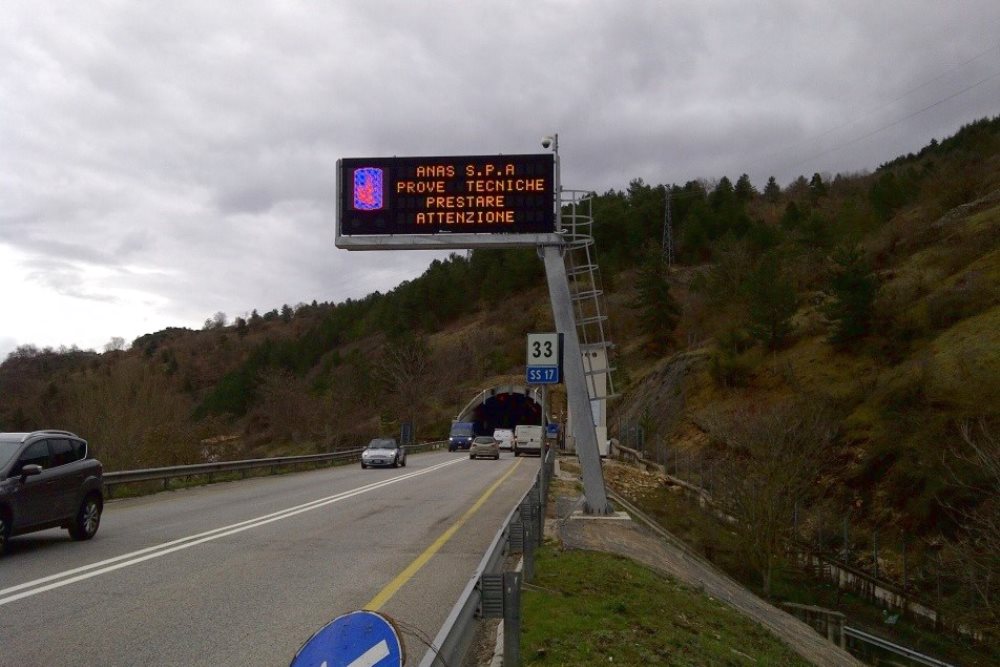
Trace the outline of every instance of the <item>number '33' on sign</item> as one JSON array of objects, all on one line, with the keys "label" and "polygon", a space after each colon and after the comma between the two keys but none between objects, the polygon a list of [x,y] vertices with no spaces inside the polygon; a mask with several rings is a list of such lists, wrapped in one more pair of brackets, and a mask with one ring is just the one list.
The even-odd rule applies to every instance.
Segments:
[{"label": "number '33' on sign", "polygon": [[559,334],[555,333],[546,333],[542,334],[528,334],[527,347],[527,365],[548,365],[554,363],[560,356],[560,345]]},{"label": "number '33' on sign", "polygon": [[550,341],[533,341],[532,346],[531,356],[536,359],[543,358],[547,359],[553,357],[555,353],[552,342]]}]

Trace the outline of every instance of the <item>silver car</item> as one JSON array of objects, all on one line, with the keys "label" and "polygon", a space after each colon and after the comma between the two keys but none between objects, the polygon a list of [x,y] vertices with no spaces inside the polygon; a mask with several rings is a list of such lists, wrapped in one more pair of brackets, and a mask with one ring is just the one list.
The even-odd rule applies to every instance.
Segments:
[{"label": "silver car", "polygon": [[394,438],[376,438],[371,441],[363,451],[361,457],[361,465],[363,469],[371,466],[406,467],[406,451],[397,442]]},{"label": "silver car", "polygon": [[469,450],[470,454],[470,459],[474,459],[482,457],[498,460],[500,456],[499,442],[492,436],[478,436],[473,439]]}]

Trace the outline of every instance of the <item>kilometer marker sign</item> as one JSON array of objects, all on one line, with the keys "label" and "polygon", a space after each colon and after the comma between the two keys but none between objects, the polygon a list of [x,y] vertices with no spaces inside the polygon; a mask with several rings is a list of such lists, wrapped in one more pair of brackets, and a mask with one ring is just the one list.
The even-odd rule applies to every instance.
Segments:
[{"label": "kilometer marker sign", "polygon": [[527,338],[526,384],[559,384],[562,379],[562,335],[558,333],[530,333]]}]

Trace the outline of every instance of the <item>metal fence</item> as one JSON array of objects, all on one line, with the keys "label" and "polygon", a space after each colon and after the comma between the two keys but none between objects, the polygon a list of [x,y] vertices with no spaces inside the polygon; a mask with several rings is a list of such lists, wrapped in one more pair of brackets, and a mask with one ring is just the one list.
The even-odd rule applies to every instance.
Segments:
[{"label": "metal fence", "polygon": [[[936,667],[950,667],[949,663],[944,662],[883,638],[843,624],[842,618],[842,632],[837,641],[852,653],[868,658],[874,656],[904,658],[912,664],[929,665]],[[697,497],[701,507],[714,505],[711,494],[706,488],[707,483],[712,477],[704,473],[704,466],[691,465],[692,456],[686,468],[687,472],[696,471],[696,482],[685,481],[678,476],[686,469],[678,465],[671,471],[667,464],[656,464],[645,459],[642,452],[616,444],[612,449],[612,457],[645,470],[655,469],[668,476],[672,481]],[[853,571],[849,573],[863,584],[862,588],[871,592],[871,598],[887,604],[891,602],[913,612],[918,602],[900,595],[901,602],[890,599],[892,591],[885,587],[887,583],[860,571]],[[849,577],[836,568],[844,569],[844,565],[827,556],[807,552],[803,558],[818,562],[833,573],[833,577],[842,588]],[[639,516],[651,526],[652,520],[617,496],[613,496],[617,502],[627,505],[630,511]],[[927,607],[920,607],[925,610],[924,615],[933,615],[935,620],[939,619],[938,613]],[[879,595],[879,590],[886,594]]]},{"label": "metal fence", "polygon": [[931,667],[955,667],[951,663],[947,663],[904,646],[899,645],[880,637],[849,626],[844,626],[843,631],[847,645],[851,653],[864,658],[868,663],[879,664],[881,660],[893,661],[888,664],[899,664],[900,659],[906,660],[909,664],[924,665]]},{"label": "metal fence", "polygon": [[[171,480],[205,477],[210,484],[217,475],[237,472],[245,476],[249,471],[269,469],[273,473],[283,468],[313,465],[334,465],[359,461],[363,448],[316,454],[185,465],[104,473],[103,480],[106,497],[112,498],[115,488],[124,485],[155,481],[162,481],[164,490],[168,488]],[[413,453],[438,449],[446,444],[446,440],[405,446],[406,453]]]},{"label": "metal fence", "polygon": [[[923,624],[980,641],[984,640],[984,630],[966,619],[985,608],[990,596],[991,571],[970,559],[961,560],[953,553],[948,556],[940,543],[916,543],[903,528],[886,529],[858,522],[851,508],[811,507],[808,513],[796,506],[787,520],[794,549],[800,554],[799,559],[817,578],[827,579],[873,602],[895,609]],[[731,522],[736,520],[725,515],[726,507],[716,499],[722,494],[721,476],[715,471],[719,463],[693,451],[642,452],[613,441],[613,458],[664,474],[688,495],[696,498],[701,507]]]}]

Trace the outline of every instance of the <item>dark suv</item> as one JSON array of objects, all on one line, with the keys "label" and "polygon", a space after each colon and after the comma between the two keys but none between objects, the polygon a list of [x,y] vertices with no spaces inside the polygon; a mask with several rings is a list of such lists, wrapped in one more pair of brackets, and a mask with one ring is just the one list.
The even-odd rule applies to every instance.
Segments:
[{"label": "dark suv", "polygon": [[88,457],[87,442],[69,431],[46,430],[29,433],[0,433],[0,554],[4,549],[10,536],[56,527],[66,527],[74,540],[89,540],[97,532],[103,507],[102,482],[102,465],[98,460]]}]

